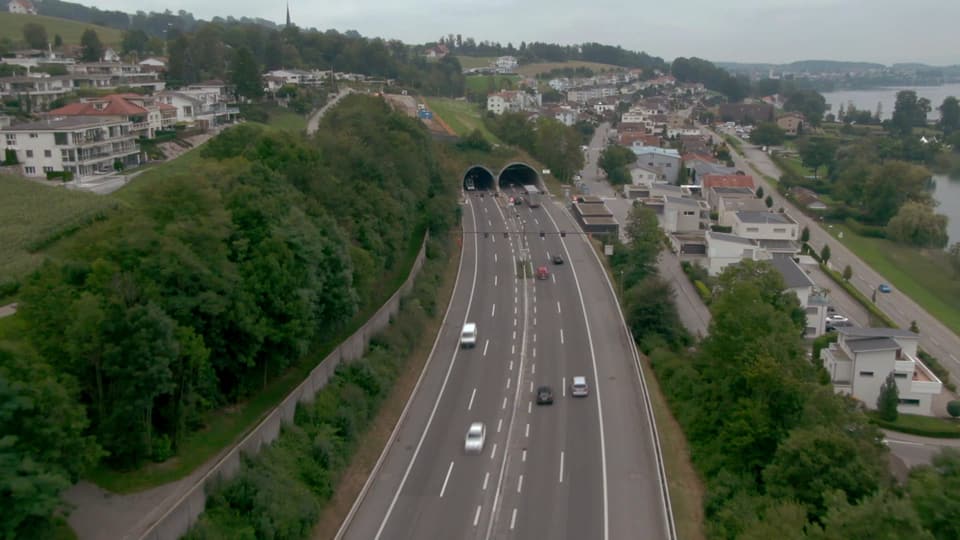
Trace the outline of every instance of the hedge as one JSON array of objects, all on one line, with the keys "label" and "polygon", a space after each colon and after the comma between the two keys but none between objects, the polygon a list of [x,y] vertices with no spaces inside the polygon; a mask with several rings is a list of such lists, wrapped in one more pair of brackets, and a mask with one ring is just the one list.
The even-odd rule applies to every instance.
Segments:
[{"label": "hedge", "polygon": [[708,304],[710,303],[712,296],[711,292],[703,282],[699,280],[695,280],[694,285],[698,293],[703,301]]},{"label": "hedge", "polygon": [[943,438],[960,439],[960,430],[946,430],[928,429],[915,426],[904,425],[897,422],[889,422],[881,419],[872,414],[869,417],[870,422],[878,427],[902,433],[935,438]]}]

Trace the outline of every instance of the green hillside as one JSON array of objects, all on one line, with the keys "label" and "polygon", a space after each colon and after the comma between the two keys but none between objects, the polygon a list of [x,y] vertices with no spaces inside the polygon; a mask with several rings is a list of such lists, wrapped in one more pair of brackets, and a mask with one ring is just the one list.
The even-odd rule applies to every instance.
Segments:
[{"label": "green hillside", "polygon": [[59,18],[36,15],[17,14],[5,12],[0,14],[0,39],[10,39],[16,44],[23,44],[22,27],[29,22],[36,22],[45,26],[49,41],[53,41],[55,35],[59,34],[66,45],[74,44],[79,45],[82,33],[88,28],[93,28],[97,33],[100,39],[105,45],[115,47],[121,43],[123,32],[120,30]]}]

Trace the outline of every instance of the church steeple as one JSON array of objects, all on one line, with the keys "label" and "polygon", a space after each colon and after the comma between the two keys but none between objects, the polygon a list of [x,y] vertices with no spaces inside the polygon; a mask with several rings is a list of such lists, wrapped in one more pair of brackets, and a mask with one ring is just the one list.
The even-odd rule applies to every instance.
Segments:
[{"label": "church steeple", "polygon": [[291,25],[291,20],[289,6],[289,2],[287,2],[286,7],[286,27],[290,27]]}]

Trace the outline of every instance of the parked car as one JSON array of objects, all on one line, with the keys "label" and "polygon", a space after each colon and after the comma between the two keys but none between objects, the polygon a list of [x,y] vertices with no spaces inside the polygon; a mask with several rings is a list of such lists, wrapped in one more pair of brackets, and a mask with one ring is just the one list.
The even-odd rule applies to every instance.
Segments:
[{"label": "parked car", "polygon": [[465,453],[479,453],[483,451],[485,440],[485,432],[486,434],[485,424],[481,422],[474,422],[469,427],[465,439]]},{"label": "parked car", "polygon": [[829,324],[848,322],[849,320],[848,318],[842,315],[838,314],[834,314],[826,317],[826,323]]},{"label": "parked car", "polygon": [[548,386],[540,386],[537,390],[536,404],[540,405],[551,404],[553,403],[553,394],[552,389]]}]

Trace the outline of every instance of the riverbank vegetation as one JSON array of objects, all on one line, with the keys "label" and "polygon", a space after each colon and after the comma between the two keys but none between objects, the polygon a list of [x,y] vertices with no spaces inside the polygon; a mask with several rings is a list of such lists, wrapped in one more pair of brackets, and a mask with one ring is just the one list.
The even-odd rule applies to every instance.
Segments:
[{"label": "riverbank vegetation", "polygon": [[[389,296],[404,279],[426,229],[441,234],[455,221],[454,190],[439,169],[430,137],[418,122],[394,112],[377,98],[353,96],[326,115],[315,138],[248,124],[226,131],[201,150],[203,157],[190,171],[128,186],[120,210],[51,247],[49,261],[22,284],[16,321],[23,332],[0,343],[0,379],[20,409],[2,419],[7,442],[2,455],[31,490],[19,490],[3,514],[3,528],[19,537],[51,517],[60,504],[55,495],[94,463],[101,463],[97,478],[127,488],[146,487],[131,477],[170,481],[169,475],[144,474],[154,461],[182,476],[191,471],[177,466],[188,441],[203,440],[221,414],[244,414],[245,404],[257,402],[264,412],[277,403],[256,400],[265,388],[278,400],[299,381],[284,378],[292,370],[308,370]],[[13,397],[46,388],[45,405]],[[223,446],[199,444],[188,446],[215,455]],[[228,444],[249,427],[241,424],[221,442]],[[43,422],[23,422],[31,414],[45,417]],[[30,431],[44,425],[42,436]]]}]

